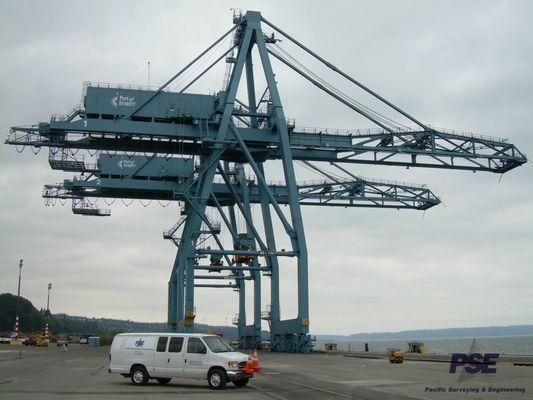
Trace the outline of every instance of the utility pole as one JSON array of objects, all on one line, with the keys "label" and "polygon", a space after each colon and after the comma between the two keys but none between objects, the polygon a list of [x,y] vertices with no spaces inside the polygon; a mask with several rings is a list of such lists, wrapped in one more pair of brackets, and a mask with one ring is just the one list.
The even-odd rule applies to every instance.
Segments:
[{"label": "utility pole", "polygon": [[18,286],[17,295],[16,312],[16,316],[15,327],[14,329],[15,333],[14,338],[18,340],[19,334],[19,322],[20,302],[20,297],[21,277],[21,272],[23,264],[23,259],[20,259],[19,264],[19,269]]}]

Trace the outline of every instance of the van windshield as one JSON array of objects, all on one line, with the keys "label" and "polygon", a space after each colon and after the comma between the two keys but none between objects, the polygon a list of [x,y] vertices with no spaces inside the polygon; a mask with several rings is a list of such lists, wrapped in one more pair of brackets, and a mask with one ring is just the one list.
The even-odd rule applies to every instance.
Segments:
[{"label": "van windshield", "polygon": [[227,345],[217,336],[204,336],[203,339],[213,353],[232,352],[234,351],[231,347]]}]

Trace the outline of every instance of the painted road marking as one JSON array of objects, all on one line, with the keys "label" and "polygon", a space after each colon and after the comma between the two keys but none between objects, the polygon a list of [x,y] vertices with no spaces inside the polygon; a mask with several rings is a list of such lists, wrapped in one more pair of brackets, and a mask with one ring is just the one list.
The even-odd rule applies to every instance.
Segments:
[{"label": "painted road marking", "polygon": [[298,382],[278,377],[279,376],[272,376],[273,378],[281,380],[299,386],[308,388],[314,390],[345,398],[356,400],[364,400],[364,399],[357,397],[340,393],[325,389],[316,387]]},{"label": "painted road marking", "polygon": [[394,380],[388,379],[365,379],[363,380],[358,380],[336,381],[330,381],[330,382],[338,384],[353,386],[379,386],[394,385],[411,384],[411,381]]},{"label": "painted road marking", "polygon": [[254,385],[250,384],[248,384],[248,387],[252,388],[261,392],[261,393],[274,398],[281,400],[289,400],[288,398],[276,393],[264,390]]},{"label": "painted road marking", "polygon": [[103,364],[99,366],[96,370],[91,373],[91,375],[95,375],[99,372],[104,368],[105,364]]}]

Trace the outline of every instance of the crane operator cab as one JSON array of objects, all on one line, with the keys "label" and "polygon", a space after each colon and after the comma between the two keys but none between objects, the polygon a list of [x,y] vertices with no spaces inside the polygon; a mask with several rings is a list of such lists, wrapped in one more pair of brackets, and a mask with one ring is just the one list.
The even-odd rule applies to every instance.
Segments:
[{"label": "crane operator cab", "polygon": [[[246,251],[247,250],[251,251],[255,250],[255,240],[247,234],[243,233],[239,233],[234,247],[235,250],[242,250]],[[256,257],[255,255],[245,254],[236,254],[233,258],[233,263],[240,263],[250,265]]]}]

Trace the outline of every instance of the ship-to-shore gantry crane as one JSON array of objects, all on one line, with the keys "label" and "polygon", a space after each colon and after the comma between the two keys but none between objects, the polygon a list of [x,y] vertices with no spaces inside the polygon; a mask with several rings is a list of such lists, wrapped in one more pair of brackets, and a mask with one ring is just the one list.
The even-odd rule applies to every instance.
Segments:
[{"label": "ship-to-shore gantry crane", "polygon": [[[49,122],[12,128],[5,143],[17,146],[48,147],[50,168],[80,174],[61,183],[44,186],[43,196],[47,201],[71,199],[74,214],[106,217],[111,211],[98,207],[97,199],[136,199],[180,202],[180,219],[162,235],[173,242],[178,248],[168,284],[168,322],[170,330],[190,332],[195,328],[195,287],[229,288],[239,293],[239,311],[235,319],[242,348],[254,348],[261,344],[261,320],[268,320],[273,351],[309,352],[312,348],[309,333],[308,255],[301,206],[369,207],[424,210],[439,204],[440,200],[425,186],[362,178],[350,171],[348,164],[364,164],[480,171],[504,173],[526,162],[526,157],[512,144],[505,140],[440,129],[421,122],[330,63],[254,11],[234,14],[232,28],[159,88],[125,85],[84,83],[82,104],[64,116],[53,116]],[[286,118],[272,67],[271,59],[276,59],[353,111],[378,126],[371,130],[323,130],[298,127],[293,120]],[[400,124],[357,101],[321,78],[281,46],[276,34],[295,45],[331,71],[340,75],[354,88],[363,91],[411,123],[412,127]],[[282,256],[297,262],[298,314],[293,320],[280,319],[279,261]],[[223,58],[227,62],[224,90],[210,95],[187,93],[187,89]],[[214,60],[179,91],[168,91],[169,85],[210,57]],[[254,282],[253,321],[246,321],[245,280]],[[323,176],[320,181],[296,182],[295,163]],[[267,181],[268,161],[281,162],[284,178],[282,182]],[[270,308],[261,313],[261,279],[270,278]],[[258,55],[266,86],[258,92],[252,57]],[[281,234],[287,235],[291,245],[288,250],[277,247]],[[225,38],[231,38],[230,48],[215,54]],[[255,218],[250,210],[253,204],[260,206],[261,218]],[[279,219],[284,232],[274,232],[273,218]],[[222,235],[230,237],[231,247],[224,246]],[[87,154],[96,156],[95,164],[88,161]],[[264,34],[264,25],[276,33]],[[244,228],[237,223],[237,218],[244,219]],[[247,98],[237,98],[242,91]],[[244,166],[252,171],[246,175]]]}]

